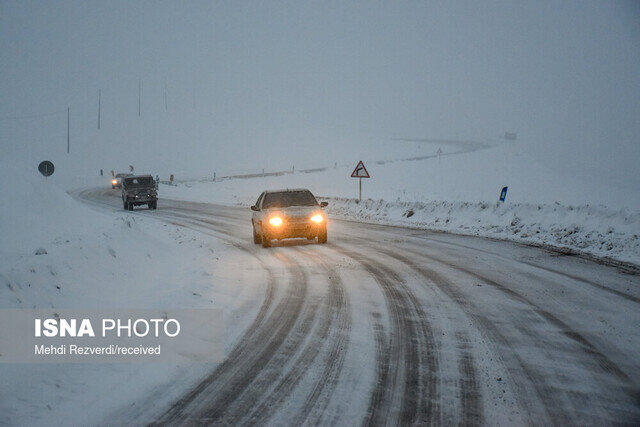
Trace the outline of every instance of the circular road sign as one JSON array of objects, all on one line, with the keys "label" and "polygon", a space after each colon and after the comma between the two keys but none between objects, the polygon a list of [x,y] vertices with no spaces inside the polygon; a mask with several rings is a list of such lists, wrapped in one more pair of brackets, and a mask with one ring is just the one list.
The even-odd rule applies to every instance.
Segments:
[{"label": "circular road sign", "polygon": [[43,161],[39,164],[38,169],[46,178],[54,173],[54,166],[52,162],[47,160],[48,161]]}]

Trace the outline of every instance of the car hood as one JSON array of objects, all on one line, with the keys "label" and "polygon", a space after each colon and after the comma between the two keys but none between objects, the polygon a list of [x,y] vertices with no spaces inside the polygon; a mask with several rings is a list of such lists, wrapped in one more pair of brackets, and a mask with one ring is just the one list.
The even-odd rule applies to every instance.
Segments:
[{"label": "car hood", "polygon": [[269,215],[277,213],[289,218],[307,218],[314,213],[322,210],[319,206],[292,206],[284,208],[270,208],[265,210],[265,213]]}]

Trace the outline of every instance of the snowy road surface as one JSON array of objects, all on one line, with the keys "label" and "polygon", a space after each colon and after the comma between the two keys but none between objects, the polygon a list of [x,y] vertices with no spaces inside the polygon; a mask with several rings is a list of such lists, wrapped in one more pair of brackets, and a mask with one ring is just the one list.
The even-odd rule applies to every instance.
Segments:
[{"label": "snowy road surface", "polygon": [[[124,415],[126,420],[169,422],[310,424],[347,423],[386,424],[431,422],[477,424],[599,424],[617,422],[640,423],[640,276],[631,272],[508,242],[344,221],[330,221],[328,245],[320,245],[303,240],[284,241],[267,250],[251,242],[250,209],[161,199],[156,212],[142,209],[134,213],[189,228],[228,241],[247,262],[264,270],[263,298],[247,327],[220,364],[195,388],[166,409],[149,406]],[[77,197],[101,210],[123,212],[118,191],[100,189],[80,192]]]}]

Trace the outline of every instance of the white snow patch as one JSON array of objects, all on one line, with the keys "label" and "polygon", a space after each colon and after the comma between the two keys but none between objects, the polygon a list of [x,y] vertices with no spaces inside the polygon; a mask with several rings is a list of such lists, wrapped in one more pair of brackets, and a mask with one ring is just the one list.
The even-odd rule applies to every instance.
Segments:
[{"label": "white snow patch", "polygon": [[439,201],[427,202],[390,202],[368,199],[360,203],[356,200],[332,198],[326,211],[334,218],[395,225],[501,239],[536,245],[542,245],[640,265],[640,213],[624,209],[614,210],[599,206],[565,206],[558,204],[531,204],[448,202]]},{"label": "white snow patch", "polygon": [[[255,313],[264,296],[262,269],[237,254],[232,245],[189,229],[169,225],[153,219],[153,211],[134,213],[94,209],[75,200],[52,183],[24,169],[0,161],[0,167],[8,172],[0,183],[0,195],[6,202],[0,212],[0,308],[128,309],[221,308],[225,318],[234,320],[225,325],[225,351],[231,348]],[[0,424],[27,425],[83,425],[104,422],[117,413],[130,421],[141,406],[153,413],[179,397],[213,368],[211,364],[170,365],[165,364],[17,364],[0,363]],[[246,269],[241,282],[230,273],[240,270],[240,260]],[[148,401],[149,396],[155,396],[152,403]],[[77,408],[92,408],[88,412]]]}]

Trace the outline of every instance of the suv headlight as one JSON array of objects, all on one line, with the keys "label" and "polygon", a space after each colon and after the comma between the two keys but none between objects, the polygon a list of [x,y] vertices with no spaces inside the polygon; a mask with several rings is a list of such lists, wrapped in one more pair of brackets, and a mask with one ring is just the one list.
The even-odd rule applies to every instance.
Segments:
[{"label": "suv headlight", "polygon": [[316,214],[312,216],[311,215],[310,219],[312,222],[319,223],[323,222],[324,220],[323,216],[319,214]]}]

